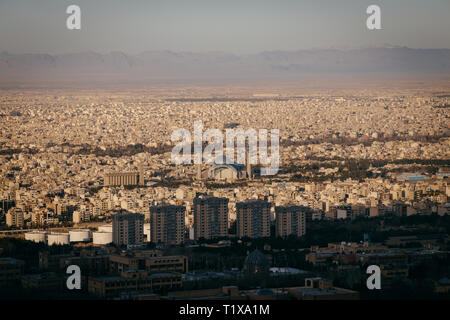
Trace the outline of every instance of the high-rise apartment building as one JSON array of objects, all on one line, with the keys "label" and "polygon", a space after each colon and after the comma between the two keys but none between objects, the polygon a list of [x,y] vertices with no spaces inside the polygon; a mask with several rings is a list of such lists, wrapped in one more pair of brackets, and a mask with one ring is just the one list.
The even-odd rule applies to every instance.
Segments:
[{"label": "high-rise apartment building", "polygon": [[306,213],[308,208],[301,206],[290,206],[275,206],[276,222],[276,229],[275,227],[276,236],[282,237],[286,237],[290,235],[294,235],[299,237],[304,235],[306,232]]},{"label": "high-rise apartment building", "polygon": [[202,194],[198,194],[193,200],[194,220],[194,236],[196,240],[202,238],[209,239],[227,236],[228,232],[228,204],[229,200],[226,198],[220,198]]},{"label": "high-rise apartment building", "polygon": [[185,214],[186,208],[183,206],[178,206],[165,204],[150,207],[150,215],[151,241],[155,243],[180,244],[184,242],[185,224]]},{"label": "high-rise apartment building", "polygon": [[112,216],[113,243],[119,246],[124,245],[131,245],[143,243],[144,239],[143,227],[144,223],[144,215],[136,213],[119,213]]},{"label": "high-rise apartment building", "polygon": [[241,238],[244,237],[256,238],[263,237],[270,237],[270,211],[271,205],[269,202],[262,200],[248,200],[248,201],[236,203],[236,215],[237,221],[236,225],[237,229],[237,236]]}]

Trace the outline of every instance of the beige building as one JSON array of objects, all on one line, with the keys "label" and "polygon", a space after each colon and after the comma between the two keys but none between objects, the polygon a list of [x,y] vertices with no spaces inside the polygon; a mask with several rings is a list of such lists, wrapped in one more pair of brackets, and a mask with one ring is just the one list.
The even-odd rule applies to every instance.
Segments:
[{"label": "beige building", "polygon": [[168,271],[184,273],[188,272],[188,256],[160,256],[158,257],[150,257],[146,258],[145,263],[145,269],[150,272],[168,272]]},{"label": "beige building", "polygon": [[179,206],[164,204],[162,205],[150,207],[150,215],[151,241],[155,243],[180,244],[184,243],[185,225],[185,216],[186,208],[183,206]]},{"label": "beige building", "polygon": [[22,227],[24,226],[24,213],[21,209],[17,208],[13,208],[9,210],[9,211],[6,215],[6,224],[8,227],[12,227],[12,226],[21,228]]},{"label": "beige building", "polygon": [[228,204],[229,200],[226,198],[220,198],[204,195],[199,195],[193,200],[194,222],[194,236],[196,240],[202,238],[209,239],[228,236]]},{"label": "beige building", "polygon": [[123,186],[144,185],[144,178],[142,173],[134,172],[126,172],[122,173],[110,173],[105,175],[104,180],[104,186]]},{"label": "beige building", "polygon": [[223,164],[221,165],[214,166],[208,170],[208,178],[218,180],[232,181],[240,179],[252,178],[252,170],[250,164],[247,164],[247,166],[240,164]]},{"label": "beige building", "polygon": [[144,241],[143,227],[144,223],[144,215],[140,214],[130,213],[121,213],[112,215],[112,220],[113,240],[114,244],[119,246],[124,245],[131,245],[143,243]]},{"label": "beige building", "polygon": [[303,236],[306,232],[306,208],[301,206],[275,206],[276,220],[276,227],[275,231],[277,237],[286,237],[290,235],[294,235],[299,237]]},{"label": "beige building", "polygon": [[262,200],[249,200],[245,202],[240,202],[236,203],[237,233],[238,238],[246,237],[254,238],[265,237],[270,237],[270,211],[271,205],[269,202]]}]

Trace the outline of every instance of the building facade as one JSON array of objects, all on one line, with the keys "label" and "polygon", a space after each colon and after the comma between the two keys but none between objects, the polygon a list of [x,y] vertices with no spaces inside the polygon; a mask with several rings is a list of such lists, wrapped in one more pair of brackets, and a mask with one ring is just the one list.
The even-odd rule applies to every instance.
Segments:
[{"label": "building facade", "polygon": [[23,274],[24,270],[24,261],[12,258],[0,258],[0,288],[6,287],[15,286],[19,283],[20,279]]},{"label": "building facade", "polygon": [[145,270],[152,273],[159,272],[175,272],[184,273],[188,272],[188,260],[187,256],[163,256],[159,254],[152,254],[138,255],[131,253],[124,253],[120,254],[113,254],[109,256],[110,266],[110,273],[119,273],[132,270]]},{"label": "building facade", "polygon": [[202,238],[209,239],[228,236],[228,204],[229,200],[226,198],[220,198],[204,195],[199,195],[193,200],[194,222],[194,236],[196,240]]},{"label": "building facade", "polygon": [[120,213],[112,216],[113,243],[119,246],[126,245],[132,245],[139,244],[143,243],[144,239],[143,227],[144,223],[144,215],[135,213]]},{"label": "building facade", "polygon": [[92,294],[102,298],[112,298],[131,292],[146,293],[159,292],[162,290],[170,290],[182,288],[182,275],[176,272],[152,273],[142,270],[129,270],[131,271],[122,272],[120,276],[98,277],[93,277],[88,279],[88,291]]},{"label": "building facade", "polygon": [[6,215],[6,225],[9,227],[18,227],[20,228],[24,226],[24,212],[19,208],[13,208],[9,210],[9,211]]},{"label": "building facade", "polygon": [[185,216],[186,208],[183,206],[179,206],[164,204],[165,205],[154,206],[150,207],[150,215],[151,241],[155,243],[180,244],[184,243],[185,225]]},{"label": "building facade", "polygon": [[105,175],[104,180],[104,186],[132,186],[139,185],[143,186],[144,184],[144,178],[142,173],[134,172],[125,172],[121,173],[110,173]]},{"label": "building facade", "polygon": [[294,235],[299,237],[303,236],[306,232],[306,212],[305,207],[299,206],[275,206],[276,220],[276,226],[275,231],[277,237],[286,237],[290,235]]},{"label": "building facade", "polygon": [[236,221],[237,235],[239,238],[246,237],[253,238],[266,237],[270,237],[270,211],[271,205],[269,202],[262,200],[248,200],[248,201],[236,203]]}]

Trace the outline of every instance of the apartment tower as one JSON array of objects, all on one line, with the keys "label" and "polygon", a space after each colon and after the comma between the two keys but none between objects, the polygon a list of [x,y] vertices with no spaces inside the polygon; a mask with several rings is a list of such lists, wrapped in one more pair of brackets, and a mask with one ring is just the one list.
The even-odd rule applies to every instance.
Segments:
[{"label": "apartment tower", "polygon": [[277,237],[286,237],[290,235],[294,235],[299,237],[303,236],[306,232],[306,214],[307,208],[302,206],[295,206],[275,206],[276,222],[276,226],[275,231]]},{"label": "apartment tower", "polygon": [[228,235],[228,204],[229,200],[226,198],[220,198],[202,194],[197,194],[193,201],[194,211],[194,236],[197,241],[199,238],[211,239],[219,237],[224,237]]},{"label": "apartment tower", "polygon": [[119,246],[124,245],[130,245],[139,244],[143,243],[144,239],[143,227],[144,223],[144,215],[136,213],[120,213],[112,215],[113,243]]},{"label": "apartment tower", "polygon": [[248,200],[248,201],[236,203],[237,233],[238,238],[246,237],[253,238],[266,237],[270,237],[270,213],[271,205],[269,202],[262,200]]},{"label": "apartment tower", "polygon": [[185,225],[185,216],[186,208],[183,206],[178,206],[167,204],[162,204],[160,205],[150,207],[150,219],[151,237],[151,241],[155,243],[162,243],[178,245],[184,243]]}]

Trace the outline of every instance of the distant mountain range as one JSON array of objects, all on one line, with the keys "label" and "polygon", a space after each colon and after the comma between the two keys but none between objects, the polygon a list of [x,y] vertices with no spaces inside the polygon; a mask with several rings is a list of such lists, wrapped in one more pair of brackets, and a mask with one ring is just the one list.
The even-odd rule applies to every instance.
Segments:
[{"label": "distant mountain range", "polygon": [[16,82],[38,82],[55,81],[82,82],[97,81],[111,83],[131,82],[135,81],[182,80],[288,78],[302,77],[312,74],[389,74],[408,73],[431,74],[450,74],[450,49],[413,49],[405,47],[376,47],[344,50],[332,49],[318,49],[295,51],[274,51],[245,55],[238,55],[219,52],[201,53],[161,51],[150,51],[135,55],[130,55],[120,52],[102,54],[91,52],[52,55],[46,54],[10,54],[6,52],[0,53],[0,79],[1,83]]}]

